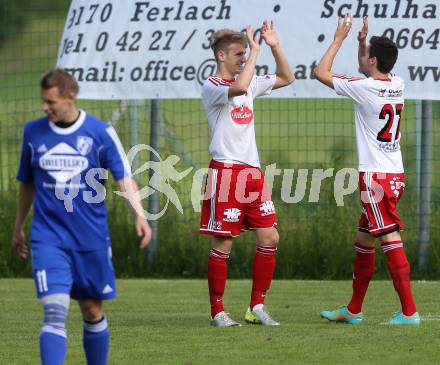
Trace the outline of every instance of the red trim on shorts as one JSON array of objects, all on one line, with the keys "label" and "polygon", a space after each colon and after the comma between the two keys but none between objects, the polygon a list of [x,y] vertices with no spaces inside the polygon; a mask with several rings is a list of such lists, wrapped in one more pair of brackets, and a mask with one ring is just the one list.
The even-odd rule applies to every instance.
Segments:
[{"label": "red trim on shorts", "polygon": [[393,232],[400,231],[398,232],[403,231],[397,224],[396,222],[393,226],[393,228],[385,228],[375,231],[376,230],[370,231],[367,229],[360,227],[358,227],[358,231],[359,231],[370,234],[371,235],[375,237],[380,237]]},{"label": "red trim on shorts", "polygon": [[259,229],[267,229],[274,228],[278,230],[278,224],[279,223],[275,222],[270,226],[266,227],[251,227],[243,228],[242,227],[241,232],[244,232],[251,231]]},{"label": "red trim on shorts", "polygon": [[209,167],[210,168],[223,169],[229,169],[240,170],[248,168],[261,170],[259,167],[253,166],[247,164],[233,163],[224,163],[219,161],[213,160],[211,160]]},{"label": "red trim on shorts", "polygon": [[214,235],[230,237],[232,236],[231,231],[216,231],[218,230],[200,228],[199,230],[201,235],[202,234]]}]

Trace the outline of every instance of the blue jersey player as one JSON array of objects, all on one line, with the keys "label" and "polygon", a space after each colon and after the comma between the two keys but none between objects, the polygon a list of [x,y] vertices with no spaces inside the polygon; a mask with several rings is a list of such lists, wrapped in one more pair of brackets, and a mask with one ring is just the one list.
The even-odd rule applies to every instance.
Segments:
[{"label": "blue jersey player", "polygon": [[21,159],[17,178],[20,182],[19,201],[15,229],[12,241],[13,248],[20,257],[27,258],[28,252],[25,240],[24,225],[29,210],[34,204],[34,217],[31,232],[32,265],[37,294],[44,309],[44,321],[40,334],[40,352],[42,365],[54,365],[63,364],[66,352],[66,335],[65,324],[71,297],[78,300],[84,321],[83,343],[88,365],[107,364],[109,344],[109,332],[106,318],[103,312],[103,300],[114,298],[116,294],[115,279],[111,258],[111,244],[108,231],[104,181],[109,170],[127,198],[129,205],[135,213],[137,235],[142,236],[141,247],[145,247],[151,239],[151,229],[145,217],[137,191],[137,186],[131,176],[130,167],[119,139],[113,127],[77,108],[75,102],[79,87],[74,78],[60,68],[47,73],[41,80],[42,107],[47,116],[27,124],[24,129]]}]

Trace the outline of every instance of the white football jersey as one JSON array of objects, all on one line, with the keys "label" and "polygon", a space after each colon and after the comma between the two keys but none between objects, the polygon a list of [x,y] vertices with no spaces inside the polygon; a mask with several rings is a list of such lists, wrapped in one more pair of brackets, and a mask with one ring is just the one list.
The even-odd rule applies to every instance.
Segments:
[{"label": "white football jersey", "polygon": [[404,173],[400,145],[401,134],[400,129],[401,118],[404,106],[404,82],[401,78],[390,74],[387,79],[359,78],[352,78],[334,73],[333,78],[334,88],[337,94],[349,97],[355,101],[355,108],[356,134],[358,153],[359,171],[366,172]]},{"label": "white football jersey", "polygon": [[225,163],[239,163],[259,167],[260,165],[255,136],[253,104],[253,99],[258,96],[269,95],[275,83],[276,79],[276,75],[267,75],[263,76],[254,76],[251,82],[246,94],[238,96],[232,98],[228,98],[229,87],[235,80],[225,80],[218,77],[209,77],[204,83],[202,91],[203,104],[211,132],[211,142],[209,148],[209,152],[213,160],[219,161]]}]

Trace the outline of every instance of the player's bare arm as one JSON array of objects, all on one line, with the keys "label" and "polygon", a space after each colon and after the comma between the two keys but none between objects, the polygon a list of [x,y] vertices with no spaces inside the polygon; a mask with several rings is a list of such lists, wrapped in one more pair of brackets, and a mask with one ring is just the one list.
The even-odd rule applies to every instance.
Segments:
[{"label": "player's bare arm", "polygon": [[292,83],[295,79],[293,72],[283,51],[280,45],[278,35],[275,29],[275,26],[273,21],[269,24],[266,19],[263,23],[261,30],[263,39],[267,45],[271,48],[272,53],[276,63],[276,81],[273,88],[274,89],[280,88],[288,85]]},{"label": "player's bare arm", "polygon": [[140,248],[146,247],[149,243],[151,239],[152,235],[151,228],[145,216],[143,206],[142,208],[141,199],[139,198],[137,182],[131,177],[126,177],[118,181],[118,184],[120,191],[126,193],[125,195],[127,202],[128,207],[132,210],[136,217],[136,221],[135,224],[137,235],[142,238],[140,244]]},{"label": "player's bare arm", "polygon": [[365,73],[365,71],[363,65],[367,61],[368,55],[368,47],[366,39],[367,39],[368,31],[368,18],[366,15],[363,19],[363,26],[361,30],[358,34],[358,40],[359,44],[358,49],[358,56],[359,70],[361,73]]},{"label": "player's bare arm", "polygon": [[[239,75],[235,81],[229,88],[228,97],[233,97],[245,94],[246,93],[251,82],[254,74],[256,63],[260,50],[260,46],[254,35],[254,30],[250,26],[246,26],[246,32],[247,38],[250,49],[250,53],[248,58],[242,71]],[[241,62],[238,57],[239,57],[238,53],[235,57],[237,57],[237,62]],[[234,58],[234,54],[229,56]],[[244,54],[241,56],[244,57]]]},{"label": "player's bare arm", "polygon": [[331,71],[333,64],[335,58],[343,42],[346,38],[351,30],[352,22],[352,17],[349,13],[342,19],[341,17],[338,21],[338,25],[335,34],[334,39],[332,43],[326,52],[321,59],[314,72],[316,78],[321,82],[329,87],[334,88],[333,83],[333,76]]},{"label": "player's bare arm", "polygon": [[24,227],[26,219],[32,205],[34,198],[34,187],[33,183],[20,183],[19,194],[19,199],[16,220],[15,227],[13,235],[11,244],[13,249],[16,254],[24,259],[26,259],[28,255],[28,249],[26,243],[26,237],[24,231]]}]

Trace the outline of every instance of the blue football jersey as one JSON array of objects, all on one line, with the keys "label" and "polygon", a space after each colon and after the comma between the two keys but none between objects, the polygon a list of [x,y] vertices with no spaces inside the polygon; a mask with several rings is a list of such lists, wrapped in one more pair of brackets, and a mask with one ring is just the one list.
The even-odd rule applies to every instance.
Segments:
[{"label": "blue football jersey", "polygon": [[35,188],[34,215],[31,232],[31,243],[51,245],[73,250],[84,251],[103,249],[110,245],[105,196],[113,193],[104,189],[108,169],[116,181],[131,175],[130,167],[121,143],[113,127],[81,110],[79,119],[69,128],[59,128],[47,117],[25,124],[21,158],[17,178],[20,182],[32,182]]}]

